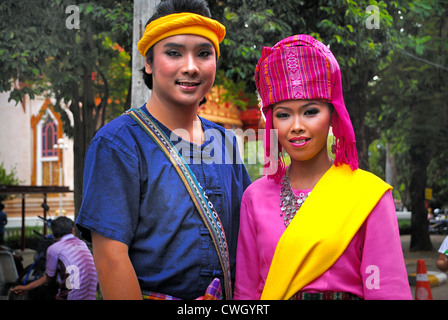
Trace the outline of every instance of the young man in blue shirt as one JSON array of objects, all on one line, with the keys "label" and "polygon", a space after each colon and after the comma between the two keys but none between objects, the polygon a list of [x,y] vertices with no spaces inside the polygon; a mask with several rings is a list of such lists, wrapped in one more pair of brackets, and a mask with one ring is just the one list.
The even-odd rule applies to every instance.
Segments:
[{"label": "young man in blue shirt", "polygon": [[[123,115],[102,128],[93,140],[87,153],[84,180],[83,202],[77,223],[84,237],[92,237],[94,258],[104,299],[140,299],[144,296],[162,296],[167,299],[195,299],[204,295],[208,285],[216,278],[224,282],[224,272],[209,232],[175,168],[159,147],[131,117]],[[205,1],[163,1],[148,24],[139,46],[140,51],[146,58],[144,80],[152,91],[151,98],[140,110],[160,127],[166,136],[171,137],[218,214],[227,240],[230,270],[234,279],[235,256],[239,225],[239,213],[242,194],[251,181],[238,155],[238,149],[234,135],[211,122],[197,116],[197,109],[214,82],[219,45],[225,34],[224,26],[211,18]]]}]

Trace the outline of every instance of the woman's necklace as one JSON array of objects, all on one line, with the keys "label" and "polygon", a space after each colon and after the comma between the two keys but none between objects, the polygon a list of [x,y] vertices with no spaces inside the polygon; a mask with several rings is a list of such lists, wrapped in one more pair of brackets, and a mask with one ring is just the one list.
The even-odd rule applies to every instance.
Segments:
[{"label": "woman's necklace", "polygon": [[305,193],[301,192],[298,196],[294,194],[288,175],[289,167],[283,178],[281,182],[280,203],[281,211],[280,216],[283,218],[286,228],[311,192]]}]

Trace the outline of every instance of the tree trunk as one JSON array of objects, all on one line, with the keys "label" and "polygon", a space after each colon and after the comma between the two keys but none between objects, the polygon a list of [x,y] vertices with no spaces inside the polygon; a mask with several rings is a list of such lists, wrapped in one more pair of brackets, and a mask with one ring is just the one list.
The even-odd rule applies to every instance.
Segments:
[{"label": "tree trunk", "polygon": [[151,92],[146,86],[142,78],[142,74],[141,70],[144,66],[144,59],[137,49],[137,44],[143,35],[145,30],[146,23],[150,17],[151,17],[160,1],[161,0],[134,0],[133,41],[132,66],[132,83],[131,106],[137,108],[141,106],[149,100]]},{"label": "tree trunk", "polygon": [[76,221],[80,208],[82,201],[83,180],[84,164],[84,160],[86,149],[84,141],[84,133],[82,129],[83,124],[79,121],[75,121],[74,124],[74,186],[74,193],[75,215],[75,221]]},{"label": "tree trunk", "polygon": [[423,250],[434,250],[430,240],[428,226],[427,211],[424,204],[424,197],[426,182],[426,165],[422,160],[417,157],[413,158],[413,167],[411,175],[411,183],[410,187],[411,203],[412,216],[411,217],[411,235],[410,250],[414,251]]},{"label": "tree trunk", "polygon": [[434,250],[429,236],[429,232],[427,215],[427,211],[425,207],[425,191],[427,180],[427,168],[429,161],[429,153],[424,142],[426,140],[421,138],[425,136],[424,129],[421,125],[421,117],[419,117],[418,107],[411,108],[411,128],[413,128],[413,132],[410,137],[411,180],[410,185],[411,209],[412,213],[411,220],[411,235],[410,250],[415,251],[422,250],[427,251]]},{"label": "tree trunk", "polygon": [[83,147],[84,143],[84,133],[81,114],[79,96],[79,86],[74,80],[72,83],[72,96],[73,98],[70,105],[70,110],[72,113],[74,122],[73,127],[73,141],[74,163],[74,189],[75,221],[76,221],[80,207],[82,199],[82,191],[84,163]]},{"label": "tree trunk", "polygon": [[376,137],[376,133],[365,125],[365,120],[367,109],[365,101],[366,99],[360,91],[352,85],[349,91],[344,92],[344,100],[354,128],[356,140],[356,144],[359,161],[359,167],[365,170],[369,170],[369,163],[368,150],[369,146]]}]

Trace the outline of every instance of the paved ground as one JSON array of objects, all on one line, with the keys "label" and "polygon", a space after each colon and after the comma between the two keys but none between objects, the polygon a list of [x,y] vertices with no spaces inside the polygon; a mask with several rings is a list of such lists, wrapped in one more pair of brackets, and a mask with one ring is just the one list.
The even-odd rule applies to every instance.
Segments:
[{"label": "paved ground", "polygon": [[[431,285],[431,289],[433,300],[448,300],[448,284],[446,280],[447,274],[440,271],[436,265],[436,261],[439,255],[437,251],[439,248],[446,235],[431,235],[431,239],[434,249],[433,251],[421,251],[411,252],[409,249],[410,239],[410,235],[402,235],[401,239],[407,272],[411,279],[410,283],[413,284],[412,274],[417,273],[417,259],[424,259],[428,274],[435,275],[442,279],[442,281],[436,281]],[[414,298],[415,296],[415,286],[411,284],[411,290]]]}]

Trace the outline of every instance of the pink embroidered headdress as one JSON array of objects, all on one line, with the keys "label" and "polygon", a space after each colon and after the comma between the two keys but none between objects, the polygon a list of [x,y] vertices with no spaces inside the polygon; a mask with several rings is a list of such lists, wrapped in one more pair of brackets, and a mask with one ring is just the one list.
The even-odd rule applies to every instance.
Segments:
[{"label": "pink embroidered headdress", "polygon": [[335,110],[332,117],[332,128],[335,139],[335,165],[348,164],[352,170],[358,169],[358,158],[354,130],[343,99],[343,95],[341,75],[339,64],[327,46],[308,35],[295,35],[282,40],[272,47],[263,47],[262,55],[255,68],[255,83],[262,101],[262,110],[266,118],[264,146],[265,150],[265,169],[278,162],[278,169],[266,175],[280,181],[284,174],[285,165],[281,156],[282,148],[279,143],[277,151],[272,144],[270,135],[272,127],[272,105],[278,102],[286,100],[302,99],[321,100],[332,104]]}]

